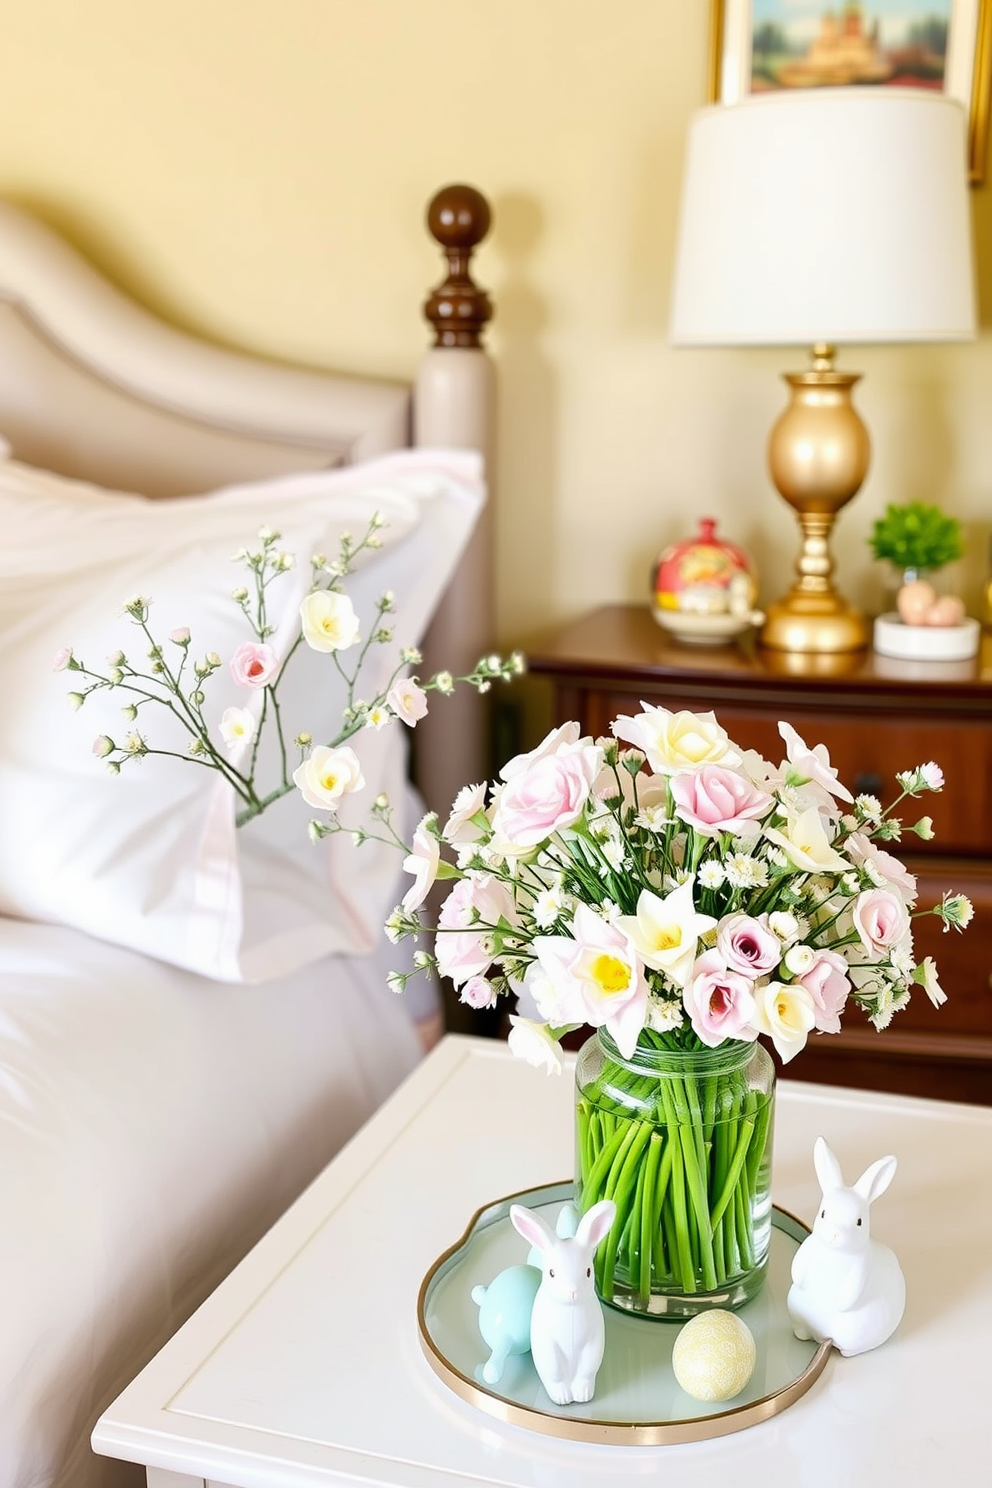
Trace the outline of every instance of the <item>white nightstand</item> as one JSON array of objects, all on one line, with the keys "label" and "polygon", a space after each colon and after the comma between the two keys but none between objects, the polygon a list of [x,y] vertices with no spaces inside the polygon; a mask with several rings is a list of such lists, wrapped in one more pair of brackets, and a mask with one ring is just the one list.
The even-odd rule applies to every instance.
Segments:
[{"label": "white nightstand", "polygon": [[900,1331],[880,1350],[849,1360],[834,1356],[808,1394],[774,1419],[730,1436],[686,1447],[581,1446],[499,1423],[455,1397],[432,1373],[421,1353],[416,1324],[417,1288],[434,1259],[460,1236],[474,1211],[494,1198],[569,1175],[572,1164],[572,1101],[569,1085],[515,1062],[500,1042],[449,1035],[96,1424],[95,1450],[147,1465],[150,1488],[221,1484],[245,1488],[439,1488],[480,1488],[597,1488],[622,1478],[658,1477],[700,1488],[767,1488],[770,1481],[815,1488],[912,1488],[941,1481],[977,1482],[978,1464],[986,1460],[987,1343],[992,1334],[992,1110],[785,1082],[779,1085],[773,1193],[776,1204],[809,1220],[819,1197],[810,1159],[813,1140],[822,1131],[852,1173],[889,1150],[899,1156],[899,1172],[874,1221],[874,1233],[895,1247],[907,1276],[908,1306]]}]

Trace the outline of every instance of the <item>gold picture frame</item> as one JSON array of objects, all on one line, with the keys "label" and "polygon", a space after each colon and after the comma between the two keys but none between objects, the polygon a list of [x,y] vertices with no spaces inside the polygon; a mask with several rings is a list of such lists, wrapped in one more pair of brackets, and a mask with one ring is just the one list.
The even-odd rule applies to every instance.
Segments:
[{"label": "gold picture frame", "polygon": [[[992,88],[992,0],[949,0],[949,31],[946,50],[944,91],[963,102],[968,111],[968,157],[970,182],[974,185],[984,183],[988,151],[990,92]],[[752,71],[752,0],[711,0],[711,16],[708,91],[709,102],[735,103],[750,94]],[[830,9],[828,0],[823,0],[822,11]],[[871,0],[867,0],[865,10],[871,10]],[[804,86],[798,82],[784,86]]]}]

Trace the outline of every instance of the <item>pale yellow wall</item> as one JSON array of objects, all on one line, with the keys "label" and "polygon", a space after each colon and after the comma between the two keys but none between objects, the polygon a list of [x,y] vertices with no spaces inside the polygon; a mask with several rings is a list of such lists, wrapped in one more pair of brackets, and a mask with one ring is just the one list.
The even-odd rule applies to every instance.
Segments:
[{"label": "pale yellow wall", "polygon": [[[40,210],[128,290],[184,326],[241,347],[323,366],[410,375],[426,338],[418,307],[440,264],[422,225],[422,207],[438,184],[464,178],[486,190],[496,207],[497,230],[478,256],[478,274],[499,305],[490,343],[500,363],[499,625],[502,641],[517,641],[594,603],[642,598],[652,554],[706,512],[759,554],[766,598],[785,587],[794,555],[794,522],[764,476],[765,435],[783,400],[777,373],[801,359],[777,352],[676,352],[666,345],[667,306],[685,122],[705,94],[710,0],[29,0],[0,0],[3,76],[0,92],[0,193]],[[846,590],[870,605],[879,593],[864,537],[887,500],[936,499],[966,520],[972,550],[960,577],[975,608],[992,521],[992,336],[966,348],[847,353],[843,364],[867,374],[858,402],[874,436],[874,465],[863,493],[841,521],[835,546]],[[974,194],[982,288],[992,294],[992,209],[986,189]]]}]

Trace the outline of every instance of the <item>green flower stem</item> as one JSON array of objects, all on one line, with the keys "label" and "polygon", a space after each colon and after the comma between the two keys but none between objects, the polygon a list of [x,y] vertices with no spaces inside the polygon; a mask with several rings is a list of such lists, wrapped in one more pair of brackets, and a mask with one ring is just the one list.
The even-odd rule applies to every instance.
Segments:
[{"label": "green flower stem", "polygon": [[597,1283],[603,1296],[629,1295],[642,1310],[648,1308],[652,1291],[675,1290],[687,1295],[721,1290],[755,1266],[754,1210],[767,1176],[766,1155],[771,1129],[771,1103],[748,1085],[743,1068],[696,1073],[687,1069],[645,1074],[607,1060],[593,1083],[582,1090],[577,1107],[578,1202],[583,1211],[602,1198],[612,1198],[617,1210],[614,1223],[596,1256]]},{"label": "green flower stem", "polygon": [[651,1223],[652,1233],[655,1238],[655,1275],[659,1282],[670,1280],[672,1273],[672,1260],[667,1232],[662,1223],[662,1214],[669,1188],[673,1161],[674,1147],[672,1143],[663,1139],[660,1133],[656,1132],[651,1135],[662,1151],[657,1177]]},{"label": "green flower stem", "polygon": [[751,1267],[754,1262],[754,1252],[750,1213],[748,1208],[746,1195],[742,1187],[738,1186],[734,1191],[734,1199],[737,1242],[739,1247],[742,1267]]},{"label": "green flower stem", "polygon": [[711,1224],[715,1228],[720,1222],[737,1189],[754,1130],[754,1121],[744,1121],[739,1128],[740,1134],[732,1161],[718,1199],[710,1215]]},{"label": "green flower stem", "polygon": [[711,1291],[717,1285],[713,1254],[712,1231],[708,1209],[706,1185],[706,1159],[703,1147],[702,1113],[693,1080],[687,1075],[683,1080],[673,1077],[660,1081],[661,1094],[665,1110],[666,1125],[677,1133],[680,1144],[694,1243],[691,1248],[700,1263],[704,1288]]},{"label": "green flower stem", "polygon": [[692,1258],[692,1249],[689,1234],[688,1211],[686,1195],[684,1164],[681,1143],[673,1140],[673,1182],[670,1190],[674,1215],[675,1243],[678,1271],[682,1287],[688,1293],[694,1293],[696,1289],[695,1269]]},{"label": "green flower stem", "polygon": [[640,1208],[640,1260],[638,1282],[638,1291],[642,1305],[646,1306],[650,1297],[654,1247],[656,1231],[653,1224],[656,1204],[655,1198],[663,1148],[662,1138],[657,1132],[651,1131],[647,1156],[642,1165],[644,1184]]},{"label": "green flower stem", "polygon": [[759,1101],[757,1095],[753,1091],[749,1093],[749,1104],[754,1113],[755,1125],[755,1134],[748,1153],[747,1164],[747,1178],[749,1191],[753,1196],[756,1191],[759,1167],[768,1140],[771,1117],[771,1108],[768,1102]]}]

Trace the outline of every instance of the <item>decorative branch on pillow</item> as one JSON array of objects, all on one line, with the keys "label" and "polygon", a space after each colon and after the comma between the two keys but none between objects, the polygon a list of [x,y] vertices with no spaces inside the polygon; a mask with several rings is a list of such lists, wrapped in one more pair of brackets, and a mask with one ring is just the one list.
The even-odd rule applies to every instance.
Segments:
[{"label": "decorative branch on pillow", "polygon": [[[443,670],[422,682],[408,671],[423,660],[416,647],[403,647],[384,685],[368,701],[356,695],[371,649],[394,640],[388,617],[395,612],[395,597],[388,590],[377,599],[374,619],[366,637],[344,585],[361,553],[378,548],[384,521],[377,512],[358,542],[345,533],[335,560],[318,553],[311,558],[312,586],[299,607],[299,628],[285,615],[274,623],[270,604],[272,585],[296,567],[295,555],[280,549],[280,533],[263,527],[257,549],[241,549],[233,558],[247,569],[248,582],[232,594],[254,636],[238,647],[228,662],[230,676],[249,693],[245,706],[227,706],[218,721],[216,743],[207,716],[209,686],[225,662],[214,650],[192,660],[192,638],[188,627],[172,629],[164,646],[149,629],[150,600],[140,595],[125,603],[124,612],[138,629],[147,648],[145,662],[132,660],[121,649],[109,658],[107,672],[92,670],[68,648],[56,654],[52,668],[76,673],[80,686],[68,698],[77,710],[96,692],[113,691],[130,695],[121,713],[129,724],[137,725],[140,710],[153,703],[166,708],[189,741],[185,750],[154,746],[136,726],[119,741],[103,733],[94,741],[93,751],[115,775],[129,762],[154,755],[169,756],[219,772],[242,802],[235,820],[240,827],[297,787],[309,805],[335,814],[343,798],[365,785],[358,756],[346,743],[363,728],[381,729],[397,718],[412,728],[427,712],[429,692],[451,693],[460,682],[486,692],[494,680],[507,681],[524,670],[521,655],[483,657],[472,672],[458,678]],[[302,643],[328,656],[346,688],[340,728],[328,742],[315,745],[310,733],[300,732],[292,742],[296,765],[293,770],[277,690],[294,655]],[[257,780],[263,734],[271,723],[279,755],[276,783],[263,788]],[[337,829],[337,822],[311,827],[314,839]]]}]

